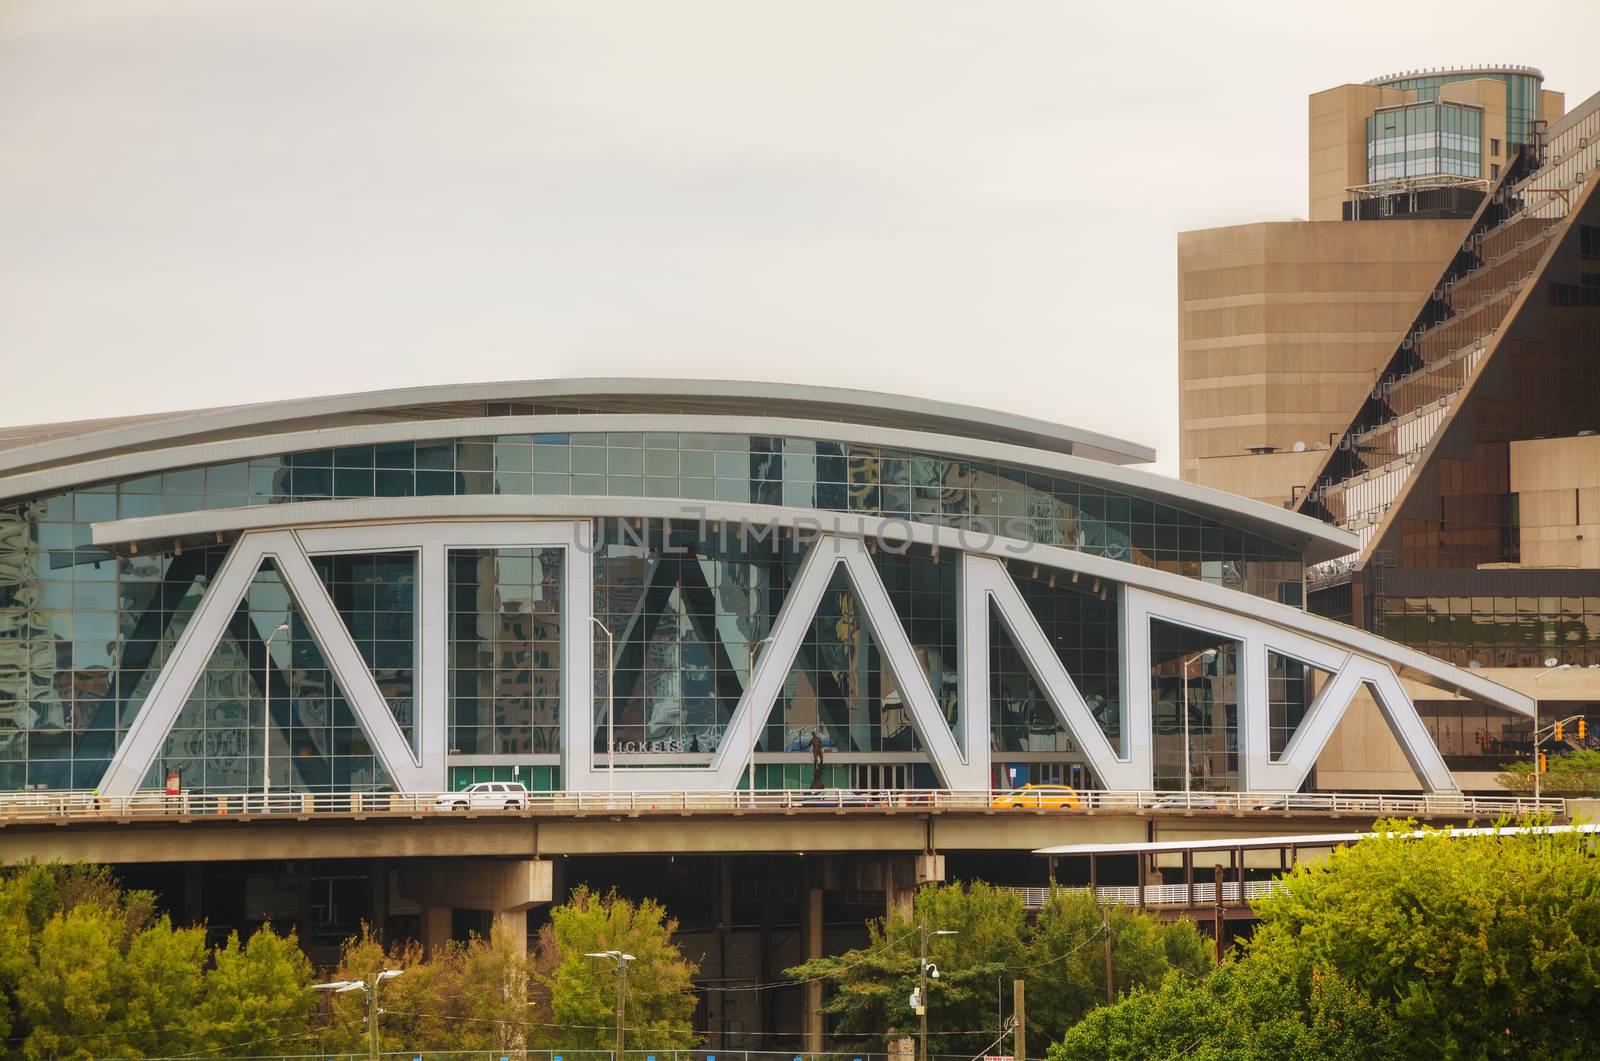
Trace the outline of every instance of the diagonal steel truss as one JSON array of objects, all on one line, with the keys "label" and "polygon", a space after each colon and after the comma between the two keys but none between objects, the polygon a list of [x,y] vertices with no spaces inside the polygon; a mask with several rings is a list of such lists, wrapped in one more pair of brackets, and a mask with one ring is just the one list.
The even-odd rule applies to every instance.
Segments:
[{"label": "diagonal steel truss", "polygon": [[[1132,586],[1120,586],[1124,749],[1113,749],[1001,561],[972,552],[963,557],[960,611],[960,708],[953,733],[862,538],[831,533],[817,537],[801,565],[709,766],[618,769],[617,788],[635,791],[725,791],[735,788],[752,757],[755,735],[781,694],[820,602],[836,571],[843,570],[940,783],[947,789],[980,790],[990,787],[990,616],[998,615],[1059,718],[1104,784],[1110,789],[1149,790],[1153,784],[1149,624],[1156,618],[1241,642],[1240,729],[1241,788],[1262,791],[1294,791],[1301,785],[1357,692],[1368,687],[1416,775],[1430,792],[1456,788],[1434,743],[1389,664],[1257,618]],[[447,558],[451,548],[554,548],[563,550],[561,696],[563,788],[573,791],[604,790],[609,780],[592,747],[597,719],[594,686],[592,525],[586,520],[442,521],[245,532],[225,560],[156,680],[106,774],[101,790],[105,795],[129,795],[141,785],[262,561],[272,558],[384,768],[403,791],[443,791],[447,780]],[[418,555],[418,672],[414,746],[407,742],[309,560],[312,555],[410,550]],[[1331,674],[1280,757],[1270,755],[1267,676],[1269,651],[1297,659]]]}]

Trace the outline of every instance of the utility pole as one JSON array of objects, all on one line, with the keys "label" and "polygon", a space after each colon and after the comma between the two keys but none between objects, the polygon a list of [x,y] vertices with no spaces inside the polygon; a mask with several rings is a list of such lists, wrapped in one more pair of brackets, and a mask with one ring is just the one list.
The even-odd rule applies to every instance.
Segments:
[{"label": "utility pole", "polygon": [[403,968],[380,971],[369,984],[367,980],[347,981],[336,981],[313,985],[312,990],[327,992],[343,993],[361,990],[366,995],[369,1048],[369,1058],[373,1061],[378,1061],[380,1048],[379,1023],[382,1011],[378,1004],[378,993],[381,983],[404,973]]},{"label": "utility pole", "polygon": [[1215,961],[1218,965],[1222,964],[1224,953],[1224,934],[1223,881],[1222,866],[1214,866],[1214,939]]},{"label": "utility pole", "polygon": [[937,936],[955,935],[955,930],[929,930],[926,920],[919,922],[919,984],[916,996],[920,1024],[918,1061],[928,1061],[928,1034],[929,980],[938,978],[939,974],[937,965],[928,961],[928,943],[930,935]]},{"label": "utility pole", "polygon": [[925,920],[920,925],[919,989],[918,990],[920,1026],[918,1061],[928,1061],[928,978],[927,974],[928,928]]},{"label": "utility pole", "polygon": [[585,956],[598,959],[607,959],[614,962],[617,976],[617,987],[615,1015],[616,1019],[614,1051],[614,1061],[622,1061],[625,1045],[625,1034],[626,977],[628,964],[635,960],[635,956],[616,949],[603,952],[586,952]]},{"label": "utility pole", "polygon": [[1110,911],[1108,907],[1104,912],[1104,951],[1106,978],[1106,991],[1107,1003],[1111,1004],[1115,1002],[1113,946],[1110,922]]},{"label": "utility pole", "polygon": [[367,991],[369,1042],[369,1061],[377,1061],[379,1054],[379,1040],[377,994],[377,986],[375,983],[372,990]]},{"label": "utility pole", "polygon": [[628,964],[626,961],[618,961],[615,1046],[615,1055],[617,1061],[621,1061],[624,1056],[625,1044],[625,1031],[624,1018],[626,1002],[626,980]]},{"label": "utility pole", "polygon": [[1017,978],[1014,982],[1013,1020],[1014,1024],[1014,1061],[1026,1061],[1026,1048],[1025,981]]}]

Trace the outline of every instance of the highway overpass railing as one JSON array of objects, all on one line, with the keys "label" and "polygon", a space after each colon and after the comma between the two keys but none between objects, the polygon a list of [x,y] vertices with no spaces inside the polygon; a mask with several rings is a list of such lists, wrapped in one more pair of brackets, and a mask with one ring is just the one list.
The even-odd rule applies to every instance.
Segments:
[{"label": "highway overpass railing", "polygon": [[1320,816],[1454,818],[1488,822],[1540,813],[1564,815],[1564,799],[1449,794],[1077,791],[1027,790],[966,791],[920,790],[797,790],[698,792],[500,792],[398,793],[389,792],[147,793],[115,797],[68,790],[0,793],[0,825],[108,820],[157,820],[173,818],[243,818],[272,817],[354,819],[373,817],[450,818],[616,815],[841,814],[862,816],[919,813],[1092,815],[1101,813],[1167,815],[1231,815],[1261,817]]}]

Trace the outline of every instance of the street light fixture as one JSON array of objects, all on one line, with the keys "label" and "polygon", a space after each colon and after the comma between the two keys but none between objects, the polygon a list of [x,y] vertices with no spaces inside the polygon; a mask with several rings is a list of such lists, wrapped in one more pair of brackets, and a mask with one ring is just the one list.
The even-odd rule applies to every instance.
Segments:
[{"label": "street light fixture", "polygon": [[626,979],[628,963],[636,960],[635,956],[616,949],[600,952],[586,952],[585,956],[598,959],[608,959],[614,962],[617,975],[617,987],[614,1061],[622,1061],[625,1043],[624,1039],[626,994]]},{"label": "street light fixture", "polygon": [[312,990],[334,993],[346,993],[359,990],[365,992],[368,1011],[367,1018],[369,1037],[369,1058],[376,1061],[379,1056],[379,1021],[382,1011],[377,1005],[378,985],[385,981],[401,975],[405,971],[400,969],[391,969],[379,972],[370,985],[364,980],[346,981],[336,981],[313,985]]},{"label": "street light fixture", "polygon": [[952,936],[957,934],[955,930],[930,930],[924,920],[919,924],[920,934],[919,969],[919,985],[913,996],[913,1007],[920,1019],[919,1048],[918,1061],[928,1061],[928,981],[939,977],[938,966],[928,961],[928,941],[931,936]]},{"label": "street light fixture", "polygon": [[273,641],[278,634],[289,630],[289,623],[285,621],[278,624],[269,634],[266,640],[263,676],[264,703],[263,734],[263,813],[267,812],[270,793],[270,683],[272,664],[270,653]]},{"label": "street light fixture", "polygon": [[1197,660],[1202,660],[1207,664],[1213,663],[1217,655],[1216,648],[1209,648],[1182,660],[1183,684],[1183,734],[1184,752],[1183,759],[1184,773],[1183,790],[1186,796],[1190,795],[1192,774],[1191,763],[1190,715],[1189,700],[1189,666]]},{"label": "street light fixture", "polygon": [[614,679],[615,667],[614,638],[612,632],[598,617],[591,615],[589,620],[602,631],[606,637],[607,647],[607,762],[608,793],[614,793],[615,748],[614,733]]},{"label": "street light fixture", "polygon": [[1540,754],[1539,748],[1541,737],[1539,722],[1539,702],[1537,684],[1541,679],[1554,672],[1573,668],[1571,663],[1561,665],[1555,657],[1544,659],[1545,669],[1533,678],[1534,688],[1533,764],[1535,799],[1537,803],[1541,797],[1542,789]]}]

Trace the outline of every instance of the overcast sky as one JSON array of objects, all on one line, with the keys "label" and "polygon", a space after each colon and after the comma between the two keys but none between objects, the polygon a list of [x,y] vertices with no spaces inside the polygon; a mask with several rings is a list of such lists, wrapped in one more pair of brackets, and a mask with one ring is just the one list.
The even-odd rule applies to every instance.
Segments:
[{"label": "overcast sky", "polygon": [[0,424],[32,423],[430,383],[593,375],[720,377],[856,386],[983,404],[1154,444],[1167,471],[1176,464],[1176,232],[1306,214],[1306,95],[1406,67],[1492,62],[1536,64],[1572,104],[1600,89],[1600,4],[1592,0],[1307,3],[870,0],[555,2],[0,0]]}]

